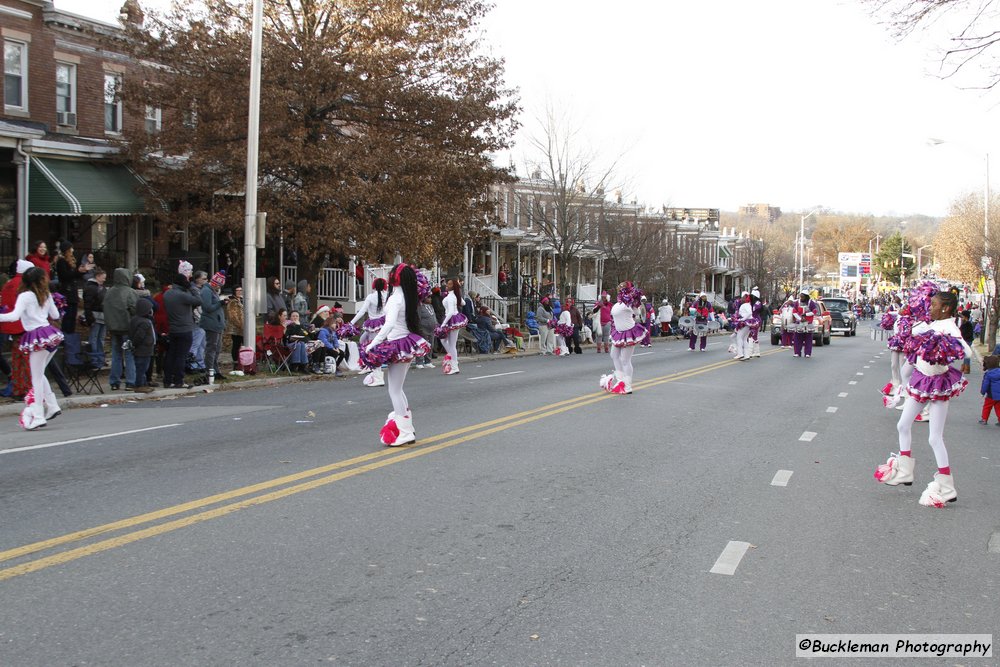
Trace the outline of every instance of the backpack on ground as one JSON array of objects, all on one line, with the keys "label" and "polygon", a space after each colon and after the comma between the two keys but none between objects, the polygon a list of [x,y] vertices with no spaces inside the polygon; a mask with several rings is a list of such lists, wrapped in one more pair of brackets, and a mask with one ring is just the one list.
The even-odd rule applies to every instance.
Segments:
[{"label": "backpack on ground", "polygon": [[244,346],[239,348],[238,355],[239,369],[246,375],[253,375],[257,373],[257,366],[254,349],[250,347]]}]

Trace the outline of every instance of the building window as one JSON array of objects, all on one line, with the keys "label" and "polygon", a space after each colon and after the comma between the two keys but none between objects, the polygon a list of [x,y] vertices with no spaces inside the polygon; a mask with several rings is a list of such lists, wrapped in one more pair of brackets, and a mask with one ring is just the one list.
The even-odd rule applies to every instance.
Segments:
[{"label": "building window", "polygon": [[57,125],[75,127],[77,123],[76,114],[76,64],[56,63],[56,101]]},{"label": "building window", "polygon": [[160,131],[161,127],[161,109],[157,107],[146,106],[145,115],[145,128],[148,133],[156,133]]},{"label": "building window", "polygon": [[122,133],[122,128],[123,105],[121,98],[121,92],[122,80],[121,75],[112,73],[105,73],[104,78],[104,115],[105,131],[109,133]]},{"label": "building window", "polygon": [[5,49],[5,76],[4,99],[6,109],[12,109],[27,110],[27,44],[20,42],[6,40],[4,44]]},{"label": "building window", "polygon": [[519,195],[515,195],[514,202],[514,227],[520,230],[521,222],[521,200]]}]

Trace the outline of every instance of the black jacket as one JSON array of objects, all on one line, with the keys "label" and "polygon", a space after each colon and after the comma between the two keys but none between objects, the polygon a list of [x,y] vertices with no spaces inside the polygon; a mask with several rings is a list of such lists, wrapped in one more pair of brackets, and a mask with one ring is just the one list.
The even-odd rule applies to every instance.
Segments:
[{"label": "black jacket", "polygon": [[133,355],[139,357],[152,357],[155,346],[155,336],[152,317],[153,309],[151,303],[145,299],[139,299],[136,305],[136,313],[129,321],[129,337],[133,346]]},{"label": "black jacket", "polygon": [[106,286],[98,284],[96,280],[91,279],[86,284],[83,291],[83,299],[87,324],[91,325],[95,322],[103,322],[103,303],[106,290]]},{"label": "black jacket", "polygon": [[185,277],[182,282],[180,275],[174,282],[173,288],[166,291],[163,296],[164,306],[167,314],[170,334],[176,334],[189,333],[193,332],[195,327],[193,309],[202,305],[200,293]]}]

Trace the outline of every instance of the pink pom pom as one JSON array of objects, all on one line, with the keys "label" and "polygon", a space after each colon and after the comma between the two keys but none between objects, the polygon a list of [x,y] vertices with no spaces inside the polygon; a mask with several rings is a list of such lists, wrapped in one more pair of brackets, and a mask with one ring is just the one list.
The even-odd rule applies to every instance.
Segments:
[{"label": "pink pom pom", "polygon": [[380,432],[380,438],[383,444],[387,445],[392,445],[398,437],[400,432],[395,420],[389,420],[382,428]]}]

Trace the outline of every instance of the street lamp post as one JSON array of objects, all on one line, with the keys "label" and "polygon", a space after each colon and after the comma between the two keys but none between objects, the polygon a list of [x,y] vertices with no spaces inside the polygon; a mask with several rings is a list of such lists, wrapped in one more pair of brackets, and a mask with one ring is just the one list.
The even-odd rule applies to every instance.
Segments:
[{"label": "street lamp post", "polygon": [[921,276],[921,267],[922,269],[921,256],[922,250],[929,247],[932,247],[932,244],[928,244],[923,246],[922,246],[917,249],[917,279],[919,280]]},{"label": "street lamp post", "polygon": [[800,221],[799,244],[799,290],[804,290],[804,223],[806,219],[822,210],[822,207],[818,207],[801,217]]}]

